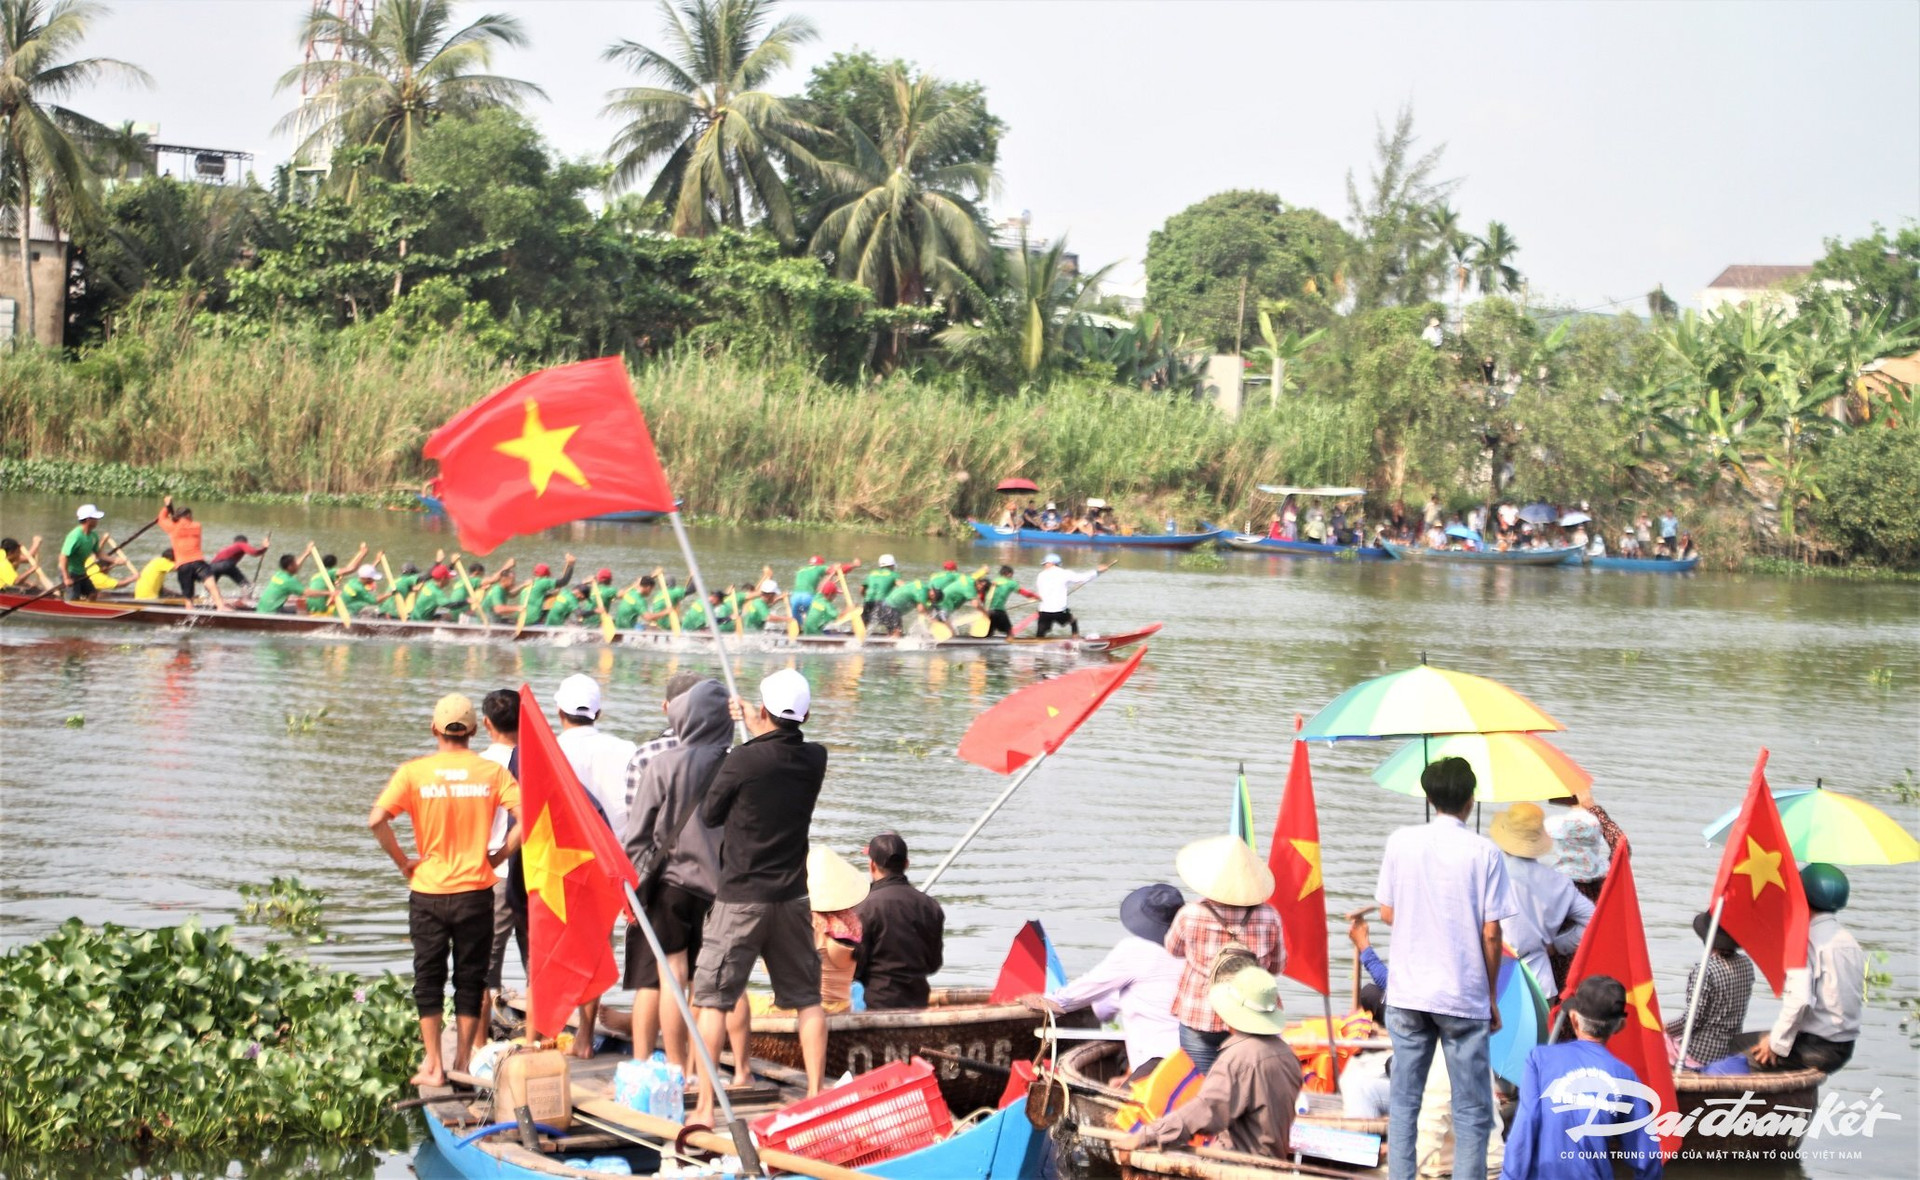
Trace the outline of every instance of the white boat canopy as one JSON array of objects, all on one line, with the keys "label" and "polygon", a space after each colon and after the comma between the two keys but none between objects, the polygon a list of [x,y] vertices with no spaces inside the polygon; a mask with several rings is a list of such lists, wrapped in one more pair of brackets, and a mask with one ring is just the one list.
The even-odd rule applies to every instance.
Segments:
[{"label": "white boat canopy", "polygon": [[1263,485],[1257,485],[1259,491],[1275,496],[1301,495],[1345,498],[1366,495],[1366,489],[1359,487],[1320,486],[1310,487],[1283,485]]}]

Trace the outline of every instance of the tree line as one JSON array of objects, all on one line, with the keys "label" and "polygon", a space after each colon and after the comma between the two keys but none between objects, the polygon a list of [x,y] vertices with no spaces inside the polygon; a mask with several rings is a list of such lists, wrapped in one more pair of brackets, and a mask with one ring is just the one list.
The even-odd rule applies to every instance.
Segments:
[{"label": "tree line", "polygon": [[1799,534],[1810,516],[1848,553],[1920,561],[1920,540],[1881,520],[1838,523],[1877,483],[1858,474],[1914,452],[1912,387],[1869,366],[1920,348],[1920,229],[1911,226],[1835,242],[1793,299],[1699,316],[1650,291],[1650,318],[1541,307],[1531,296],[1512,229],[1497,218],[1470,232],[1440,147],[1423,144],[1409,109],[1384,124],[1339,218],[1262,191],[1221,192],[1171,216],[1147,241],[1145,308],[1128,308],[1102,289],[1111,267],[1082,267],[1065,242],[996,234],[987,214],[1005,122],[989,109],[984,88],[866,52],[836,52],[789,93],[782,77],[818,29],[772,0],[661,0],[650,33],[603,47],[632,77],[605,102],[619,127],[600,160],[559,160],[521,111],[538,86],[492,72],[496,52],[526,42],[514,18],[489,12],[466,21],[452,0],[378,0],[364,29],[320,9],[297,32],[342,49],[289,68],[279,82],[299,148],[266,185],[206,186],[132,175],[144,148],[130,126],[101,126],[68,104],[88,83],[138,67],[82,54],[86,31],[108,15],[91,0],[0,0],[0,207],[23,208],[22,193],[73,237],[68,346],[101,349],[129,325],[165,321],[202,336],[257,337],[289,322],[408,348],[453,334],[503,365],[621,352],[638,360],[688,349],[757,366],[795,365],[842,387],[903,379],[983,394],[1043,397],[1062,383],[1189,397],[1207,354],[1243,356],[1258,413],[1364,423],[1363,457],[1342,475],[1390,498],[1519,496],[1618,503],[1684,494],[1770,533]]}]

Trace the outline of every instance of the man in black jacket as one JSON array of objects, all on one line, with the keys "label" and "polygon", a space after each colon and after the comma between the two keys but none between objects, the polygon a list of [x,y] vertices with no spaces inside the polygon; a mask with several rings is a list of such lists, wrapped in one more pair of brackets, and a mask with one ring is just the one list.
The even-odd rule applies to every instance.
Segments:
[{"label": "man in black jacket", "polygon": [[[718,888],[703,930],[692,993],[701,1035],[714,1059],[719,1056],[727,1015],[741,998],[756,959],[765,959],[777,1006],[798,1012],[798,1031],[810,1096],[820,1091],[828,1039],[820,990],[820,964],[813,938],[806,869],[811,818],[822,785],[828,757],[825,746],[805,741],[800,727],[810,711],[810,685],[800,672],[786,668],[760,682],[760,705],[751,711],[736,697],[731,708],[753,736],[726,755],[701,806],[701,822],[721,829]],[[691,1122],[712,1125],[712,1080],[703,1075]]]},{"label": "man in black jacket", "polygon": [[867,847],[873,884],[869,895],[856,910],[863,930],[856,954],[855,980],[863,985],[867,1010],[927,1008],[930,990],[928,980],[943,964],[944,911],[937,901],[912,886],[905,877],[909,852],[902,836],[889,831],[873,838]]}]

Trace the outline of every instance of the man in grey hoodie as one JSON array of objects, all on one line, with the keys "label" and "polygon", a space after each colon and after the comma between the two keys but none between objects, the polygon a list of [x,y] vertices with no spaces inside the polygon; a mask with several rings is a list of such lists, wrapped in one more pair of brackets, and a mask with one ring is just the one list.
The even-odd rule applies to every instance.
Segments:
[{"label": "man in grey hoodie", "polygon": [[[641,771],[622,837],[628,855],[642,872],[664,851],[667,860],[649,890],[643,877],[643,903],[666,956],[666,964],[684,990],[700,947],[701,931],[717,889],[721,827],[704,825],[697,812],[727,752],[733,733],[726,691],[716,679],[703,679],[669,701],[665,710],[677,744],[650,757]],[[691,1039],[676,1005],[661,1003],[659,966],[637,925],[628,925],[624,986],[634,990],[632,1042],[636,1059],[651,1055],[657,1029],[663,1036],[667,1060],[687,1070]]]}]

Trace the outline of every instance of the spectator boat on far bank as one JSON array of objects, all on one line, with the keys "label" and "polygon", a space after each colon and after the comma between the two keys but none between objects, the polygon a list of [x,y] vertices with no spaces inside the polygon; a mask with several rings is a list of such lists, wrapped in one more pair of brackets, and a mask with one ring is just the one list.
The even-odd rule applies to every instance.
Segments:
[{"label": "spectator boat on far bank", "polygon": [[1473,565],[1550,566],[1580,562],[1582,551],[1578,546],[1502,551],[1495,550],[1435,549],[1383,541],[1384,546],[1395,558],[1400,560]]},{"label": "spectator boat on far bank", "polygon": [[1191,533],[1136,534],[1092,534],[997,526],[970,519],[968,523],[982,542],[1052,548],[1116,548],[1193,549],[1233,534],[1227,528]]}]

